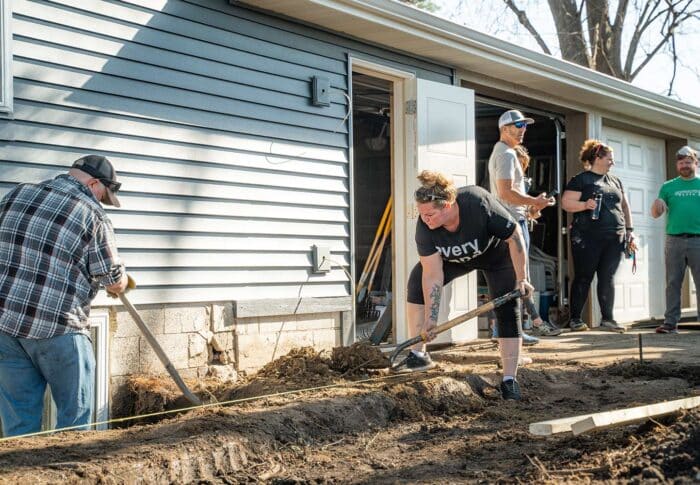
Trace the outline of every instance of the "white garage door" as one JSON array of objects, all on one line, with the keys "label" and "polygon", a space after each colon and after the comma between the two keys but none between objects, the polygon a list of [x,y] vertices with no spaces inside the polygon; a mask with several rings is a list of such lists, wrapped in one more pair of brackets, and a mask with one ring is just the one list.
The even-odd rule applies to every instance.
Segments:
[{"label": "white garage door", "polygon": [[[615,287],[616,295],[614,313],[615,319],[621,322],[628,322],[662,316],[664,312],[665,275],[663,249],[665,226],[664,218],[654,219],[649,215],[650,207],[666,177],[665,140],[640,135],[630,132],[608,127],[603,127],[603,140],[614,149],[615,165],[612,172],[620,178],[625,188],[631,209],[637,242],[640,249],[637,256],[637,272],[633,275],[631,261],[623,259],[615,278]],[[594,299],[596,312],[599,316],[596,299]]]}]

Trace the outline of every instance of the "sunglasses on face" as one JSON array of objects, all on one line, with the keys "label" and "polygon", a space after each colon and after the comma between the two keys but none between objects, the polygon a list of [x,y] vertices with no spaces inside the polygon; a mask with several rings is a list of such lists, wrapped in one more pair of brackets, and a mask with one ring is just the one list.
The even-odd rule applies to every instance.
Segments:
[{"label": "sunglasses on face", "polygon": [[98,180],[113,193],[117,193],[120,189],[122,184],[118,182],[114,182],[106,179],[99,178]]},{"label": "sunglasses on face", "polygon": [[439,195],[434,193],[432,193],[432,189],[420,188],[415,191],[415,199],[420,202],[432,202],[440,200],[448,200],[443,195]]},{"label": "sunglasses on face", "polygon": [[511,126],[513,126],[519,129],[523,128],[527,126],[527,122],[525,121],[518,121],[516,122],[511,124]]}]

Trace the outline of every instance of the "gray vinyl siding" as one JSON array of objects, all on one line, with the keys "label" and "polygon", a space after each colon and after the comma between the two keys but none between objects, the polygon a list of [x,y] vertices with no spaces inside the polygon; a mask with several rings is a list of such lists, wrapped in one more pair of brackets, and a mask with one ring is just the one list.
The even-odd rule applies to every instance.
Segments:
[{"label": "gray vinyl siding", "polygon": [[[14,118],[0,121],[0,196],[19,182],[44,180],[66,170],[72,161],[86,153],[102,153],[114,161],[123,184],[121,209],[107,210],[116,227],[119,251],[140,287],[131,297],[136,304],[274,298],[342,296],[349,294],[348,278],[340,266],[350,264],[349,138],[347,121],[348,57],[353,55],[416,73],[418,77],[451,83],[451,69],[232,5],[223,0],[41,1],[14,0],[12,21],[13,38]],[[313,75],[329,78],[333,89],[331,107],[314,107],[310,102],[310,81]],[[336,264],[329,274],[311,274],[311,245],[329,246]]]}]

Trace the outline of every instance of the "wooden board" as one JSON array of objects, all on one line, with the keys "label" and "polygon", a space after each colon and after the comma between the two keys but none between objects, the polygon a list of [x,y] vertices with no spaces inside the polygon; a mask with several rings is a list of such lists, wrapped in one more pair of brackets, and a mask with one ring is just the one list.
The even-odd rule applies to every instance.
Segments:
[{"label": "wooden board", "polygon": [[700,396],[658,403],[648,405],[597,413],[591,415],[572,424],[571,428],[574,435],[578,435],[593,430],[603,429],[614,426],[628,424],[654,417],[670,414],[682,409],[689,409],[700,406]]},{"label": "wooden board", "polygon": [[544,436],[571,431],[575,434],[579,434],[591,429],[632,422],[647,418],[671,413],[680,409],[689,409],[700,405],[700,396],[652,404],[631,408],[586,414],[533,423],[529,424],[529,432],[534,435]]}]

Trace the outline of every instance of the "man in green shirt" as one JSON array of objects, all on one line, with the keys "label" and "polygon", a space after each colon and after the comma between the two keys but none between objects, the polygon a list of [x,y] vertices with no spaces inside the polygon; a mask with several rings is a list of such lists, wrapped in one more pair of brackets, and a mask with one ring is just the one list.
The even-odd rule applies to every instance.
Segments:
[{"label": "man in green shirt", "polygon": [[[681,290],[686,268],[689,267],[696,285],[700,285],[700,180],[696,173],[698,166],[698,154],[691,148],[685,145],[677,153],[676,167],[679,176],[664,183],[660,189],[658,197],[652,204],[651,214],[655,219],[667,212],[665,252],[666,284],[666,310],[663,325],[656,328],[656,333],[678,333],[677,327],[681,314]],[[700,311],[700,292],[698,296],[698,311]]]}]

